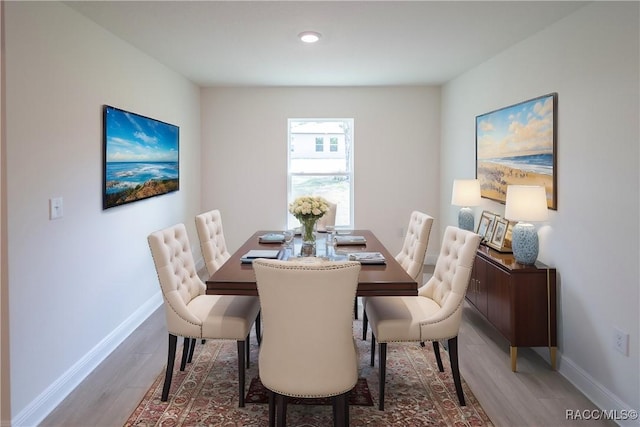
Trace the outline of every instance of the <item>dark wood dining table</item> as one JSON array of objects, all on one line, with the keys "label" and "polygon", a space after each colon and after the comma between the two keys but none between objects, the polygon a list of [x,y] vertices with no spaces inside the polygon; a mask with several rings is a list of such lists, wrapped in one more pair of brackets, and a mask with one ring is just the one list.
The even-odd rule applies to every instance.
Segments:
[{"label": "dark wood dining table", "polygon": [[[325,251],[326,233],[320,233],[316,243],[317,247],[317,256],[324,256],[335,260],[347,259],[346,254],[352,252],[381,252],[385,258],[385,264],[363,264],[359,276],[357,292],[357,296],[417,296],[417,282],[411,278],[393,256],[376,237],[370,230],[351,230],[349,235],[362,236],[366,239],[366,245],[348,246],[337,246],[328,248],[328,255]],[[206,282],[208,294],[237,295],[258,295],[254,271],[250,263],[242,263],[241,259],[249,250],[260,250],[277,249],[282,250],[280,257],[282,259],[299,256],[301,240],[296,236],[293,249],[285,249],[283,243],[260,243],[260,236],[275,232],[262,230],[254,233]]]}]

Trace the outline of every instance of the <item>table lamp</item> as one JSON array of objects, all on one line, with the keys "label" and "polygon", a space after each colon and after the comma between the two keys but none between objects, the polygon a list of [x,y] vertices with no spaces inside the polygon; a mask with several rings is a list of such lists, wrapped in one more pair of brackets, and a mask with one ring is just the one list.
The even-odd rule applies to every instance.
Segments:
[{"label": "table lamp", "polygon": [[515,259],[518,263],[529,265],[533,265],[537,258],[539,247],[539,243],[537,230],[529,221],[546,221],[548,214],[545,188],[541,186],[508,185],[506,196],[505,218],[509,220],[519,221],[514,227],[512,231],[512,248]]},{"label": "table lamp", "polygon": [[479,205],[481,200],[480,185],[478,179],[466,179],[464,180],[454,180],[452,195],[451,204],[455,206],[461,206],[458,216],[458,224],[459,228],[470,231],[474,231],[474,216],[470,207]]}]

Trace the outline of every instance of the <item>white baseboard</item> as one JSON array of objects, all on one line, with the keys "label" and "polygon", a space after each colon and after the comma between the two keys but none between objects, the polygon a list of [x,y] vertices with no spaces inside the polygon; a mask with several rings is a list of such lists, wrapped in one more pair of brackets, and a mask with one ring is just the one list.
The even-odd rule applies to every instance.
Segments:
[{"label": "white baseboard", "polygon": [[[593,418],[607,416],[616,416],[619,418],[611,420],[618,424],[625,427],[638,426],[638,419],[624,419],[626,414],[630,414],[633,410],[637,414],[637,408],[633,409],[624,402],[617,396],[597,381],[590,375],[571,360],[558,353],[558,372],[571,383],[601,410],[604,414],[584,414]],[[537,353],[548,361],[548,351],[535,349]],[[589,423],[586,419],[584,422]]]},{"label": "white baseboard", "polygon": [[12,419],[12,425],[24,427],[37,425],[52,411],[109,355],[145,320],[162,304],[162,295],[159,291],[151,298],[69,369]]}]

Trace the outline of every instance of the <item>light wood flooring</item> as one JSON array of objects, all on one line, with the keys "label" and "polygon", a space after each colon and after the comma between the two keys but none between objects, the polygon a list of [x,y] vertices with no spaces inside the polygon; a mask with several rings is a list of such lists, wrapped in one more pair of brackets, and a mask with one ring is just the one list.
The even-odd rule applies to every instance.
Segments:
[{"label": "light wood flooring", "polygon": [[[594,405],[558,373],[550,370],[550,366],[531,349],[518,349],[518,373],[511,372],[508,343],[468,305],[464,308],[464,317],[459,336],[460,370],[464,379],[496,426],[559,426],[584,425],[584,421],[566,421],[566,409],[595,409]],[[99,427],[122,426],[157,376],[164,372],[167,350],[167,335],[163,307],[155,312],[123,343],[72,393],[42,422],[40,426],[89,427]],[[588,421],[589,426],[614,426],[613,422]]]}]

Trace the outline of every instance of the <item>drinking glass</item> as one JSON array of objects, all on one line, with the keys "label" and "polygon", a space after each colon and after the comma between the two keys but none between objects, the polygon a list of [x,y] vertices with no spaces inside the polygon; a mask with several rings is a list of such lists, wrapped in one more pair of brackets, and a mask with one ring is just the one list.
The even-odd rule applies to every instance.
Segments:
[{"label": "drinking glass", "polygon": [[334,254],[334,235],[335,227],[330,225],[325,226],[326,234],[325,250],[327,258],[328,257],[332,257]]},{"label": "drinking glass", "polygon": [[288,230],[284,231],[284,239],[285,247],[287,248],[291,248],[294,238],[294,230]]}]

